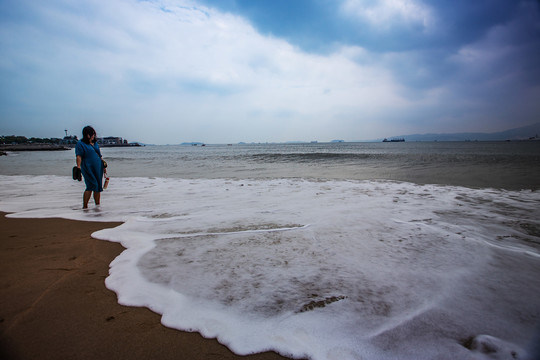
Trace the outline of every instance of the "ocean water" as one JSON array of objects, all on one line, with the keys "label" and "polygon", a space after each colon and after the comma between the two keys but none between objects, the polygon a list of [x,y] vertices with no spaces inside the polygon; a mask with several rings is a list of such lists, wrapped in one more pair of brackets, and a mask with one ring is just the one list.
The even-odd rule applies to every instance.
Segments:
[{"label": "ocean water", "polygon": [[208,146],[204,147],[149,146],[142,148],[106,148],[102,151],[109,164],[110,186],[102,195],[102,206],[80,210],[84,185],[69,178],[74,156],[73,151],[10,154],[0,158],[0,209],[16,217],[58,217],[90,221],[122,221],[124,225],[92,234],[98,239],[119,242],[127,249],[112,262],[106,286],[117,293],[119,304],[147,307],[161,315],[163,325],[214,337],[240,355],[272,349],[292,358],[329,359],[533,359],[540,322],[540,143],[468,143],[317,144]]},{"label": "ocean water", "polygon": [[[453,185],[482,188],[492,187],[516,190],[540,188],[540,141],[524,142],[478,142],[356,143],[270,144],[188,146],[155,146],[101,149],[104,156],[111,165],[109,172],[112,177],[155,177],[197,179],[264,179],[287,178],[348,180],[393,180],[424,184]],[[55,152],[19,152],[0,158],[0,175],[70,175],[75,156],[73,151]]]}]

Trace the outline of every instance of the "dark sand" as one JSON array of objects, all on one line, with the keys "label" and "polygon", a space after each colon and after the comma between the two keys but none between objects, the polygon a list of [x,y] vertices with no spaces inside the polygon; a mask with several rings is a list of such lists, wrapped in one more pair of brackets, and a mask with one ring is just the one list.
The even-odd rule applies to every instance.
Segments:
[{"label": "dark sand", "polygon": [[124,249],[121,245],[91,238],[91,233],[97,230],[118,225],[114,223],[79,222],[61,219],[11,219],[0,213],[0,359],[190,359],[242,359],[259,360],[286,359],[273,352],[242,356],[236,355],[213,339],[205,339],[200,334],[184,332],[164,327],[160,322],[160,316],[145,308],[125,307],[117,303],[116,294],[105,287],[104,281],[108,273],[110,262]]}]

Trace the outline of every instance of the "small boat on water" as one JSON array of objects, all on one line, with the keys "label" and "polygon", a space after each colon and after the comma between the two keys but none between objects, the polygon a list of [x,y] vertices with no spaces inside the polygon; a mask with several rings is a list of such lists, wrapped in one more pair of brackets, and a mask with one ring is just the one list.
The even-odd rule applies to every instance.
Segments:
[{"label": "small boat on water", "polygon": [[394,138],[388,139],[386,138],[382,141],[385,142],[403,142],[406,140],[403,138]]}]

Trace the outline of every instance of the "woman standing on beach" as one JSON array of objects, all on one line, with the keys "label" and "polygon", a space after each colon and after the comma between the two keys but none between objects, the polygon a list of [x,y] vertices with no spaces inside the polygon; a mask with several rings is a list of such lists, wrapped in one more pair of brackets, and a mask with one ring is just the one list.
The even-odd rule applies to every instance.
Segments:
[{"label": "woman standing on beach", "polygon": [[102,181],[104,170],[101,153],[97,141],[95,130],[90,126],[85,126],[82,133],[83,137],[76,145],[75,149],[76,159],[76,166],[80,169],[85,180],[86,188],[83,195],[83,207],[85,210],[88,206],[88,203],[93,192],[94,201],[96,205],[100,205],[100,195],[103,190]]}]

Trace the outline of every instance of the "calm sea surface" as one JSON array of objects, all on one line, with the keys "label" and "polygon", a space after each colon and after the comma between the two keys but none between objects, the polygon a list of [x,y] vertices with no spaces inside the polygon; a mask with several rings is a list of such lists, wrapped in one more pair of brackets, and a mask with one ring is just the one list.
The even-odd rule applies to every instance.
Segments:
[{"label": "calm sea surface", "polygon": [[[222,178],[243,179],[300,178],[313,179],[366,180],[384,179],[424,184],[456,185],[477,188],[531,189],[536,190],[540,188],[540,142],[418,142],[388,143],[338,143],[218,145],[196,146],[154,146],[119,148],[102,148],[102,152],[109,165],[109,176],[114,177],[164,177],[198,179]],[[0,175],[70,175],[74,160],[74,150],[55,152],[27,152],[11,153],[0,158]]]}]

